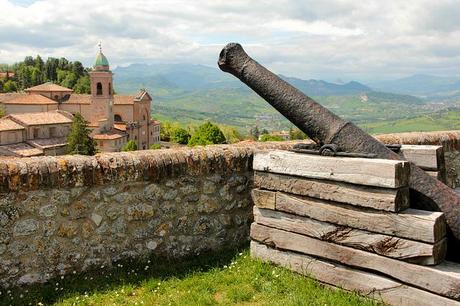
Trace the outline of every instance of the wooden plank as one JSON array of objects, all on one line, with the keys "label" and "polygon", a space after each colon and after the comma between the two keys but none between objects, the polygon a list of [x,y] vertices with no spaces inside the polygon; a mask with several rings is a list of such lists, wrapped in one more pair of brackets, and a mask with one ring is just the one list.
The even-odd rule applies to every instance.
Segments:
[{"label": "wooden plank", "polygon": [[434,305],[441,306],[459,305],[460,303],[450,299],[419,289],[412,287],[382,276],[373,274],[355,269],[336,263],[329,262],[306,255],[285,251],[276,250],[254,241],[251,241],[251,256],[289,269],[300,274],[313,278],[321,282],[364,295],[366,297],[381,301],[393,305],[411,305],[430,306]]},{"label": "wooden plank", "polygon": [[272,192],[258,189],[254,189],[251,191],[251,195],[255,206],[262,208],[273,209],[275,209],[275,197],[273,193]]},{"label": "wooden plank", "polygon": [[373,233],[344,226],[340,226],[329,223],[285,213],[254,207],[254,221],[259,224],[279,229],[304,235],[314,238],[347,246],[389,257],[414,263],[426,265],[434,265],[443,261],[445,257],[447,246],[447,240],[444,239],[434,245],[381,234]]},{"label": "wooden plank", "polygon": [[274,150],[269,152],[259,152],[255,154],[253,165],[254,170],[268,172],[293,175],[310,178],[331,180],[363,185],[393,188],[407,187],[408,185],[410,172],[409,163],[402,161],[381,159],[359,158],[330,157]]},{"label": "wooden plank", "polygon": [[419,167],[426,170],[436,171],[443,167],[444,157],[443,147],[434,145],[402,145],[400,150],[400,154],[404,159],[413,163]]},{"label": "wooden plank", "polygon": [[417,265],[340,245],[323,241],[306,236],[269,227],[253,223],[251,227],[251,238],[260,242],[276,248],[298,252],[327,259],[354,267],[376,271],[397,279],[407,284],[456,300],[460,300],[460,265],[451,263],[445,262],[436,266],[423,266]]},{"label": "wooden plank", "polygon": [[367,207],[379,210],[398,212],[403,210],[409,208],[409,191],[408,187],[393,189],[368,186],[349,184],[341,182],[305,178],[273,173],[255,171],[254,178],[254,185],[259,188],[277,191],[281,191],[326,200],[334,201],[363,207]]},{"label": "wooden plank", "polygon": [[412,209],[408,209],[398,214],[367,209],[358,209],[352,206],[310,198],[286,194],[279,192],[272,192],[275,197],[275,209],[281,211],[311,218],[317,220],[364,230],[377,233],[395,236],[412,240],[434,243],[438,242],[444,238],[446,234],[446,222],[443,213]]}]

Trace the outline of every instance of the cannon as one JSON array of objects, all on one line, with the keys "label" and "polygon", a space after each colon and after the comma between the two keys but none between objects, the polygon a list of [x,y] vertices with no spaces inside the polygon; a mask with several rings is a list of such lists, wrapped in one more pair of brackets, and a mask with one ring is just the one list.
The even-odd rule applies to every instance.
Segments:
[{"label": "cannon", "polygon": [[[342,119],[294,87],[289,84],[251,58],[238,43],[230,43],[223,48],[219,56],[218,65],[221,70],[232,74],[252,89],[320,146],[332,145],[340,151],[358,154],[370,154],[376,158],[399,160],[400,156],[352,123]],[[455,191],[436,179],[431,177],[418,167],[411,163],[410,189],[412,198],[416,208],[444,212],[448,226],[455,240],[455,249],[457,249],[460,241],[460,197]]]}]

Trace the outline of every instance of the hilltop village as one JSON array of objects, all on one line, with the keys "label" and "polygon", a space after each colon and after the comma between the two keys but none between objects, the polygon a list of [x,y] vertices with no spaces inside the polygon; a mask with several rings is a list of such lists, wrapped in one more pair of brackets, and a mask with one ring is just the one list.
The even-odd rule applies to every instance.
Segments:
[{"label": "hilltop village", "polygon": [[91,136],[96,142],[99,152],[118,152],[128,141],[133,140],[139,149],[147,149],[153,144],[160,143],[160,123],[150,118],[152,97],[146,90],[142,89],[134,96],[114,94],[113,83],[113,76],[107,59],[100,49],[93,68],[89,73],[90,78],[91,94],[75,94],[71,89],[51,83],[46,83],[26,89],[20,93],[8,93],[0,94],[0,106],[7,115],[0,119],[0,156],[24,157],[46,155],[60,155],[66,153],[67,137],[71,130],[72,119],[75,114],[80,113],[88,123],[91,132]]}]

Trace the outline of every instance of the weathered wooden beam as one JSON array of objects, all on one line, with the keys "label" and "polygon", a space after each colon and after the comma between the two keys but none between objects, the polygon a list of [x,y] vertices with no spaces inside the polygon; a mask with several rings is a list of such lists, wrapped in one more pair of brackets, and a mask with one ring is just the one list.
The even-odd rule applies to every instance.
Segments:
[{"label": "weathered wooden beam", "polygon": [[409,191],[408,187],[395,189],[349,184],[340,182],[305,178],[294,176],[265,172],[255,171],[254,178],[254,185],[259,188],[277,191],[281,191],[326,200],[334,201],[353,205],[394,212],[398,212],[403,210],[409,208]]},{"label": "weathered wooden beam", "polygon": [[281,211],[311,218],[317,220],[388,235],[392,235],[403,238],[431,243],[436,243],[443,239],[446,234],[446,225],[443,213],[426,211],[413,209],[408,209],[400,213],[392,213],[367,209],[358,209],[352,206],[305,197],[285,194],[280,192],[272,192],[272,198],[275,197],[275,209]]},{"label": "weathered wooden beam", "polygon": [[381,234],[374,233],[344,226],[341,226],[308,218],[266,209],[260,209],[254,206],[254,221],[259,224],[287,231],[338,244],[355,248],[385,256],[414,263],[426,265],[433,265],[438,264],[444,260],[447,246],[447,241],[444,239],[434,245]]},{"label": "weathered wooden beam", "polygon": [[428,145],[402,145],[400,151],[400,156],[406,160],[413,163],[417,166],[425,170],[436,171],[445,168],[444,161],[444,152],[442,146]]},{"label": "weathered wooden beam", "polygon": [[460,304],[453,300],[419,289],[404,284],[385,277],[358,270],[336,263],[324,261],[307,255],[286,251],[277,250],[270,248],[263,244],[253,241],[251,243],[251,256],[289,269],[300,274],[313,278],[321,282],[361,294],[367,297],[393,305],[445,306],[458,305]]},{"label": "weathered wooden beam", "polygon": [[251,191],[251,195],[255,206],[262,208],[273,209],[274,211],[275,207],[275,198],[277,198],[273,196],[273,192],[259,189],[254,189]]},{"label": "weathered wooden beam", "polygon": [[282,151],[274,151],[266,152],[259,152],[254,155],[253,170],[283,174],[293,175],[310,178],[331,180],[363,185],[375,186],[389,188],[394,188],[407,187],[409,182],[410,170],[409,163],[402,161],[381,159],[359,158],[331,157]]},{"label": "weathered wooden beam", "polygon": [[323,258],[334,261],[354,267],[376,271],[397,279],[403,282],[443,296],[457,300],[460,300],[460,265],[447,262],[444,262],[436,266],[422,266],[382,256],[368,252],[323,241],[306,236],[273,228],[253,223],[251,227],[251,238],[260,242],[279,249],[289,250]]}]

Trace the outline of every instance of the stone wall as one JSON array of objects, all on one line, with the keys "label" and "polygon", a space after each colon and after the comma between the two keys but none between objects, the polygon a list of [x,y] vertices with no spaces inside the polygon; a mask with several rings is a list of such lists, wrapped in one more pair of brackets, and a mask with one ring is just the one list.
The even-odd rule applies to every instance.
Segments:
[{"label": "stone wall", "polygon": [[[44,281],[58,275],[82,271],[92,266],[109,266],[116,260],[151,255],[179,257],[245,244],[248,240],[249,225],[252,218],[252,205],[249,192],[252,187],[252,159],[254,151],[260,149],[288,149],[295,142],[263,143],[250,142],[233,145],[209,146],[205,148],[189,149],[152,150],[127,153],[107,153],[92,157],[76,156],[41,157],[22,159],[0,159],[0,287]],[[376,137],[385,143],[442,144],[446,151],[446,158],[451,180],[460,186],[460,132],[428,133],[380,135]]]},{"label": "stone wall", "polygon": [[[58,275],[82,271],[92,266],[107,266],[120,259],[152,255],[178,257],[240,245],[247,242],[252,213],[250,195],[252,180],[252,157],[255,144],[234,146],[213,146],[197,149],[143,151],[128,153],[102,154],[94,157],[74,156],[47,157],[7,160],[0,160],[0,286],[6,286],[44,281]],[[287,148],[288,143],[258,145],[262,148]]]}]

